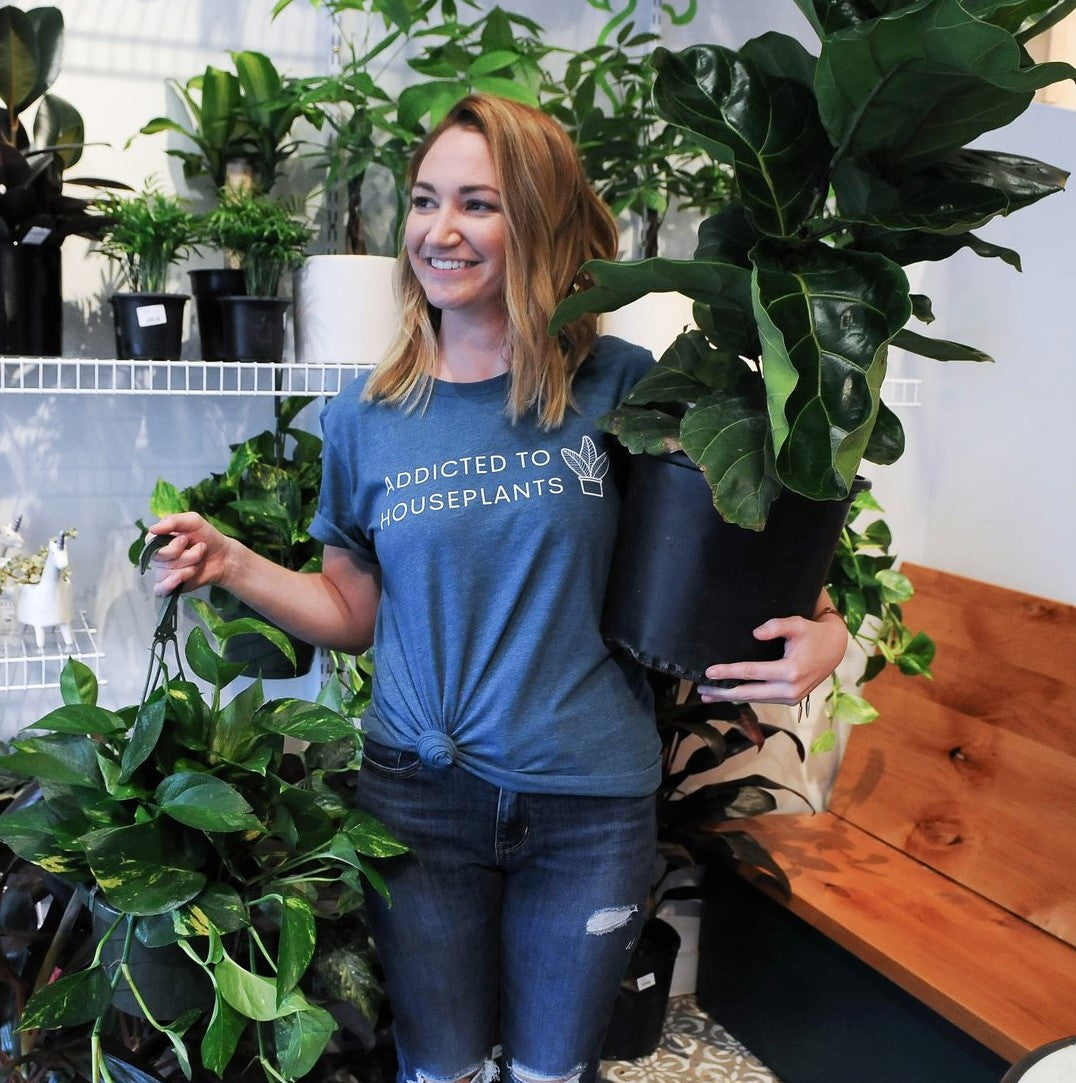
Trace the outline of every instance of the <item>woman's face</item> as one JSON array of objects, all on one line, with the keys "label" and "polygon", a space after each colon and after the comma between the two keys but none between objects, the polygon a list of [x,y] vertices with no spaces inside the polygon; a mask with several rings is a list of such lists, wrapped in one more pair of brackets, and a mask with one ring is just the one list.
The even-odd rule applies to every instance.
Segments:
[{"label": "woman's face", "polygon": [[504,320],[505,252],[506,227],[498,184],[488,144],[483,134],[468,128],[451,127],[434,141],[421,163],[411,194],[411,205],[405,225],[404,242],[411,265],[431,305],[447,314],[453,313],[474,320]]}]

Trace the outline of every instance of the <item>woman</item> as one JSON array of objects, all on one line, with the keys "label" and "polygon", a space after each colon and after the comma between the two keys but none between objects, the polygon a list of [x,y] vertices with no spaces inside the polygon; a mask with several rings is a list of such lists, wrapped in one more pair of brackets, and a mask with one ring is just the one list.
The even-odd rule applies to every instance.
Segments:
[{"label": "woman", "polygon": [[[588,186],[569,137],[543,113],[512,102],[477,94],[461,101],[418,151],[409,175],[411,201],[398,273],[403,319],[395,345],[375,372],[344,389],[323,411],[324,481],[312,533],[325,543],[323,572],[303,575],[279,568],[219,534],[193,513],[167,517],[150,530],[176,536],[158,555],[160,593],[218,583],[294,633],[322,646],[358,652],[375,643],[374,703],[365,717],[360,801],[411,848],[383,865],[393,904],[370,897],[371,925],[388,976],[402,1080],[494,1079],[500,1059],[522,1083],[593,1080],[616,989],[641,926],[655,853],[653,794],[660,780],[659,748],[645,674],[602,644],[598,623],[619,507],[594,419],[613,406],[653,361],[647,352],[614,338],[596,338],[594,317],[582,317],[553,340],[544,332],[555,304],[578,285],[577,270],[585,260],[616,255],[616,223]],[[843,621],[825,615],[769,621],[756,635],[787,640],[782,661],[713,666],[710,679],[751,683],[707,690],[707,698],[796,702],[832,671],[847,645]]]}]

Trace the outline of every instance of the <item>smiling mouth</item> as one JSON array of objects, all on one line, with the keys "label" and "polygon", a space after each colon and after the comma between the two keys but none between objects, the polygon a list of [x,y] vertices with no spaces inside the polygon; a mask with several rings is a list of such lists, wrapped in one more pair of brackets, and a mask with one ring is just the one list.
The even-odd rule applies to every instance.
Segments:
[{"label": "smiling mouth", "polygon": [[475,265],[470,261],[445,259],[430,257],[428,261],[432,268],[438,270],[458,270]]}]

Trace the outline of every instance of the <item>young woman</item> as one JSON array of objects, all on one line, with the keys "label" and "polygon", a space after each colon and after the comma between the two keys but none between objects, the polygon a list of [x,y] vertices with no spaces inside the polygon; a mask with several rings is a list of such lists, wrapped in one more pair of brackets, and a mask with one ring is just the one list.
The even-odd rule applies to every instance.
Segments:
[{"label": "young woman", "polygon": [[[659,747],[645,674],[604,646],[599,619],[619,507],[595,418],[613,406],[653,361],[649,353],[618,339],[596,337],[594,317],[582,317],[553,340],[545,330],[556,303],[580,285],[577,269],[588,259],[615,257],[616,224],[588,186],[569,137],[543,113],[509,101],[476,94],[460,102],[417,153],[409,177],[411,204],[398,271],[403,320],[396,343],[374,373],[345,388],[323,411],[323,485],[312,533],[325,543],[323,572],[303,575],[272,565],[190,513],[167,517],[150,530],[175,536],[158,554],[159,593],[218,583],[297,635],[323,646],[358,652],[375,643],[374,703],[362,721],[364,752],[358,799],[411,849],[383,864],[393,903],[370,897],[370,920],[388,980],[403,1081],[493,1080],[501,1062],[519,1083],[593,1081],[616,990],[641,925],[655,856],[654,793],[660,778]],[[761,638],[785,637],[785,657],[775,662],[714,665],[708,677],[749,683],[707,691],[708,698],[796,703],[832,671],[846,648],[843,621],[824,616],[772,620],[755,633]]]}]

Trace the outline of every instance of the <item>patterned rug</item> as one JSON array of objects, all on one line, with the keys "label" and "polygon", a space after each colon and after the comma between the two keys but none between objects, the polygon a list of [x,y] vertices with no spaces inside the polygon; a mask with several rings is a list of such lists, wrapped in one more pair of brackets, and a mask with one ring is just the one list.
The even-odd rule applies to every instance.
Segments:
[{"label": "patterned rug", "polygon": [[697,1080],[701,1083],[781,1083],[778,1079],[741,1044],[701,1010],[691,995],[671,998],[660,1048],[651,1055],[632,1061],[602,1062],[601,1079],[607,1083],[684,1083],[688,1080]]}]

